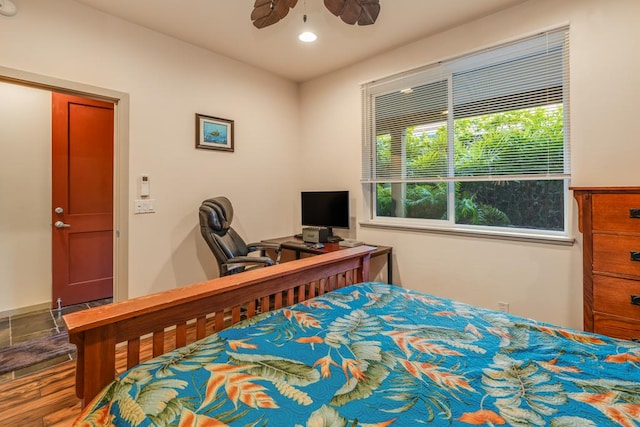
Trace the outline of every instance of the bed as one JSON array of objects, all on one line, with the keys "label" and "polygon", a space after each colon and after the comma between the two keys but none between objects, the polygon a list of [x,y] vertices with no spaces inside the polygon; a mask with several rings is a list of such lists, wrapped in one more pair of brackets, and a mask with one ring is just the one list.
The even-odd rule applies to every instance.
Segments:
[{"label": "bed", "polygon": [[[87,403],[76,425],[159,426],[266,426],[373,426],[460,425],[571,426],[640,425],[640,344],[550,325],[382,283],[368,282],[368,261],[371,248],[360,247],[271,267],[233,279],[218,279],[188,288],[186,293],[197,295],[187,305],[206,299],[207,305],[242,288],[241,304],[229,300],[217,303],[214,315],[200,320],[204,331],[211,322],[215,331],[184,346],[180,341],[175,349],[139,363],[132,355],[130,368],[113,380],[115,355],[108,355],[109,368],[101,368],[105,356],[89,350],[87,330],[108,328],[89,341],[109,341],[102,351],[123,338],[119,323],[126,318],[137,324],[154,305],[147,302],[167,295],[143,298],[137,317],[131,304],[114,304],[109,313],[80,321],[86,314],[66,317],[71,338],[79,347],[78,391]],[[95,368],[110,373],[97,390],[86,386],[88,372]],[[174,328],[176,338],[193,325],[181,319]],[[126,338],[134,349],[141,347],[136,339]],[[164,336],[149,339],[164,343]],[[157,322],[163,316],[150,315]]]}]

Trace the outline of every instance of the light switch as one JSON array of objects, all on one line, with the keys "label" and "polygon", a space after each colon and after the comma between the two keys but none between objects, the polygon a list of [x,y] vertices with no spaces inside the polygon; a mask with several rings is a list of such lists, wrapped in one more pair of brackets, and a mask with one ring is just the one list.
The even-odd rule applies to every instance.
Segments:
[{"label": "light switch", "polygon": [[144,209],[143,206],[145,201],[143,200],[141,200],[137,199],[139,200],[134,200],[134,213],[137,214],[144,213]]},{"label": "light switch", "polygon": [[135,199],[134,202],[134,214],[155,213],[156,209],[156,199]]}]

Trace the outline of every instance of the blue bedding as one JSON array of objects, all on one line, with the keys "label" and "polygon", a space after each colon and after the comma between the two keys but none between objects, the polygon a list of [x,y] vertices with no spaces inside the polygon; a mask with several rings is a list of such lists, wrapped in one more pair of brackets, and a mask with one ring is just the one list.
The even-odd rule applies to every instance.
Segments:
[{"label": "blue bedding", "polygon": [[75,425],[156,426],[386,426],[450,425],[577,426],[640,426],[640,344],[567,329],[380,283],[366,283],[343,288],[298,304],[251,318],[195,343],[149,361],[122,374],[87,406]]}]

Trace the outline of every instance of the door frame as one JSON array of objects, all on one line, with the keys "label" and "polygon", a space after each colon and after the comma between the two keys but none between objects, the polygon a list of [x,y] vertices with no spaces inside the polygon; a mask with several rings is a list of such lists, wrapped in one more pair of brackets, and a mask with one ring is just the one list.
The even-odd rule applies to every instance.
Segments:
[{"label": "door frame", "polygon": [[114,234],[113,255],[114,301],[121,301],[128,298],[128,264],[129,204],[129,94],[109,89],[79,83],[48,76],[0,66],[0,81],[36,88],[106,101],[114,102],[114,152],[113,156],[114,164],[114,181],[113,226]]}]

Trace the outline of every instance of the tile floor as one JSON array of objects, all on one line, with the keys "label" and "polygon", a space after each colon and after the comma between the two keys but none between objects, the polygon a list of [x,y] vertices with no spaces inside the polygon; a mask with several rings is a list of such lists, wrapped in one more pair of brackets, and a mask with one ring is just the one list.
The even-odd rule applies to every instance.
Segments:
[{"label": "tile floor", "polygon": [[[62,317],[65,314],[82,310],[93,307],[111,303],[113,299],[103,299],[75,305],[64,307],[60,310],[55,309],[49,310],[43,310],[25,314],[0,318],[0,351],[6,347],[34,339],[51,336],[67,330]],[[73,359],[73,355],[63,356],[23,369],[2,375],[0,375],[0,382],[6,381],[26,375],[47,367]]]}]

